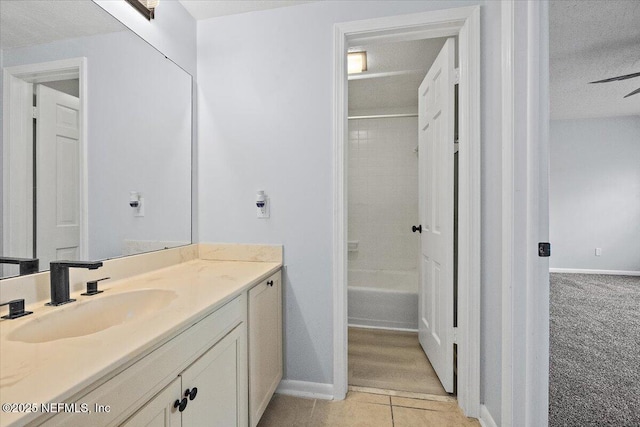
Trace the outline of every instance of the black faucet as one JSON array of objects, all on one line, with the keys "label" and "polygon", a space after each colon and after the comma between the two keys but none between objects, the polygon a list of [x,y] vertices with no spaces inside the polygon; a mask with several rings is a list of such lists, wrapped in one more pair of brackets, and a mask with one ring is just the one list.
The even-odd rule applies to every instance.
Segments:
[{"label": "black faucet", "polygon": [[100,261],[89,262],[77,261],[54,261],[50,263],[50,279],[51,301],[45,305],[57,306],[75,301],[74,299],[70,299],[69,268],[84,268],[92,270],[97,269],[104,264]]},{"label": "black faucet", "polygon": [[0,264],[19,264],[19,272],[20,276],[29,274],[38,273],[39,269],[39,259],[26,258],[6,257],[0,257]]}]

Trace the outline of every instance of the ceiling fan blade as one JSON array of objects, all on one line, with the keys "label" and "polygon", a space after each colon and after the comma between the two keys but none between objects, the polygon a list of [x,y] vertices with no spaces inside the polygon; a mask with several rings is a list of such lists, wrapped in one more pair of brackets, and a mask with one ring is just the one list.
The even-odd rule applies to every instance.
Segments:
[{"label": "ceiling fan blade", "polygon": [[636,94],[640,93],[640,88],[639,88],[635,90],[623,97],[626,98]]},{"label": "ceiling fan blade", "polygon": [[589,82],[590,83],[603,83],[617,81],[624,80],[637,77],[640,77],[640,72],[636,72],[638,73],[635,73],[619,76],[601,80],[597,81]]}]

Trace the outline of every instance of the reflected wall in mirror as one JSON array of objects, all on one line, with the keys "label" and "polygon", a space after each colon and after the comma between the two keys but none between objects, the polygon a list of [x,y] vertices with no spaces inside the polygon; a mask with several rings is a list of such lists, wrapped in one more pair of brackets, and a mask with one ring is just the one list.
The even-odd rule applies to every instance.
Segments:
[{"label": "reflected wall in mirror", "polygon": [[[40,271],[48,270],[50,261],[57,259],[101,260],[191,243],[191,102],[192,77],[90,0],[68,1],[1,0],[0,5],[0,52],[2,111],[1,172],[2,257],[39,258]],[[0,264],[1,277],[18,275],[20,265]]]}]

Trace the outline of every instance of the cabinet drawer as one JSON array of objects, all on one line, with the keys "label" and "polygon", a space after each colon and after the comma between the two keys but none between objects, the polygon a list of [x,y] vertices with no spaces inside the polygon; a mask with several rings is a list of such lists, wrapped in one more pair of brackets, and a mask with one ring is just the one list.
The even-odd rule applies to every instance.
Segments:
[{"label": "cabinet drawer", "polygon": [[[46,421],[43,425],[50,426],[74,426],[83,427],[88,425],[101,426],[109,426],[116,425],[124,420],[162,389],[187,366],[206,350],[222,338],[239,324],[246,320],[246,295],[242,294],[200,321],[182,333],[144,357],[137,362],[82,397],[71,399],[79,404],[86,403],[91,410],[96,405],[110,405],[110,412],[84,414],[62,413]],[[38,419],[30,425],[40,425],[43,419]]]}]

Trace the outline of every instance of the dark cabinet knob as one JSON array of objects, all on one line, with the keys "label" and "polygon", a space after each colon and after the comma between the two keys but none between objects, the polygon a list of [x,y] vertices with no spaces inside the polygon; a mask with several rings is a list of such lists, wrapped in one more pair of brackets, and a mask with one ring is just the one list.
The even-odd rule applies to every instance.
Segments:
[{"label": "dark cabinet knob", "polygon": [[188,401],[186,397],[181,400],[177,400],[175,401],[173,406],[174,408],[178,408],[179,412],[183,412],[186,408],[188,403]]},{"label": "dark cabinet knob", "polygon": [[415,226],[416,225],[412,226],[412,231],[415,233],[417,231],[420,233],[422,233],[422,227],[421,225]]},{"label": "dark cabinet knob", "polygon": [[274,283],[272,279],[271,281],[267,281],[267,285],[272,287]]},{"label": "dark cabinet knob", "polygon": [[184,394],[185,398],[188,397],[190,401],[191,400],[194,400],[196,396],[198,391],[197,387],[193,387],[192,389],[187,389]]}]

